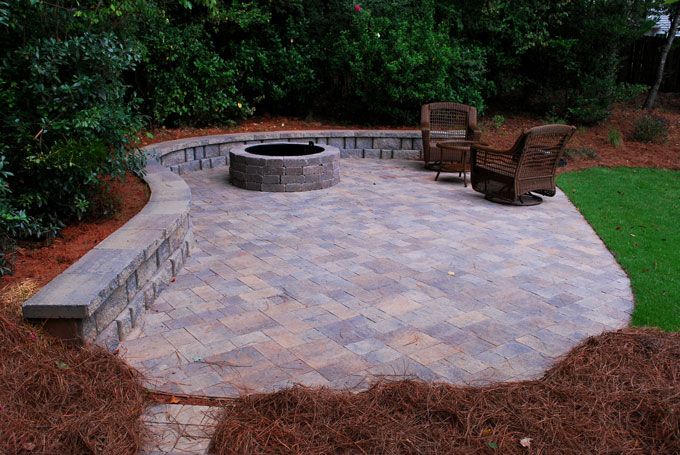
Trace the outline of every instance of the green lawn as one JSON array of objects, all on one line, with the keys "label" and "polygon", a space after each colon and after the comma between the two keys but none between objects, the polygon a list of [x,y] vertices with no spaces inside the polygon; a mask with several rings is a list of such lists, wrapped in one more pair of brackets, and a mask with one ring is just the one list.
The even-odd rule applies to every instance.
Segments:
[{"label": "green lawn", "polygon": [[656,326],[669,331],[680,331],[680,172],[659,169],[623,168],[593,168],[582,171],[563,174],[558,179],[558,184],[589,222],[630,277],[636,302],[631,324],[637,326]]}]

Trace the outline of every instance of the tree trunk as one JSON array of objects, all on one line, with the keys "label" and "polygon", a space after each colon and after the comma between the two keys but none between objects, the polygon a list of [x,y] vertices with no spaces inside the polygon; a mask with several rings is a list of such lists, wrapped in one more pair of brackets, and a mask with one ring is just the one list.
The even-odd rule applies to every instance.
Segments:
[{"label": "tree trunk", "polygon": [[656,100],[656,99],[663,77],[667,57],[677,32],[680,14],[680,4],[676,4],[669,13],[671,21],[670,27],[667,35],[666,42],[662,50],[661,56],[654,85],[650,89],[644,105],[644,109],[651,110]]}]

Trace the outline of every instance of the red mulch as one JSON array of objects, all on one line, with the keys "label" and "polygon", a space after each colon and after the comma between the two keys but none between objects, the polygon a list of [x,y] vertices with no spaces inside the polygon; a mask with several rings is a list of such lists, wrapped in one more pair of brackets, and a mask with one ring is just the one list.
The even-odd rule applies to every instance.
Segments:
[{"label": "red mulch", "polygon": [[[613,167],[623,166],[630,167],[645,167],[675,169],[680,170],[680,111],[654,110],[653,115],[664,118],[669,126],[669,139],[665,144],[641,143],[630,140],[635,120],[643,114],[641,110],[622,105],[615,108],[610,119],[603,123],[592,127],[578,129],[567,147],[572,149],[586,147],[595,150],[600,157],[595,159],[579,158],[569,158],[567,167],[560,168],[560,172],[565,172],[598,166]],[[490,121],[483,122],[482,140],[500,147],[510,147],[521,130],[544,123],[541,119],[524,116],[512,116],[498,129],[493,128]],[[614,128],[618,129],[624,137],[623,145],[616,149],[608,140],[608,132]]]},{"label": "red mulch", "polygon": [[299,386],[273,393],[244,396],[224,408],[212,439],[211,452],[221,454],[316,454],[349,453],[378,454],[474,454],[483,453],[522,454],[675,454],[680,453],[680,333],[666,333],[653,329],[627,329],[593,337],[574,349],[539,380],[499,384],[482,387],[460,387],[447,384],[414,381],[380,382],[365,392],[334,391],[326,388],[307,388]]},{"label": "red mulch", "polygon": [[247,119],[233,126],[219,127],[193,128],[190,127],[170,129],[164,128],[158,128],[149,132],[154,136],[150,138],[143,134],[139,136],[142,145],[198,136],[215,135],[234,133],[251,132],[276,131],[320,130],[337,129],[372,129],[408,130],[416,128],[415,126],[374,126],[368,127],[361,125],[347,123],[347,124],[330,123],[314,120],[308,120],[279,116],[263,116]]},{"label": "red mulch", "polygon": [[15,305],[0,305],[0,454],[137,454],[141,448],[147,433],[141,418],[148,401],[139,373],[120,359],[102,348],[90,346],[80,348],[67,346],[61,342],[22,322],[16,304],[21,302],[14,302]]},{"label": "red mulch", "polygon": [[141,417],[149,401],[140,373],[116,356],[97,346],[78,347],[69,345],[46,334],[40,329],[24,322],[21,316],[21,303],[38,289],[33,281],[24,281],[4,292],[0,307],[0,454],[83,454],[90,453],[118,455],[139,453],[147,434]]},{"label": "red mulch", "polygon": [[[655,109],[652,114],[667,119],[669,126],[669,138],[666,144],[647,144],[627,140],[632,134],[634,121],[644,112],[630,104],[615,107],[611,117],[601,124],[591,127],[579,129],[570,142],[569,148],[589,147],[595,150],[600,157],[596,159],[572,158],[565,168],[561,168],[560,172],[575,170],[597,166],[615,167],[620,166],[680,169],[680,112],[677,105],[669,105],[670,109]],[[253,131],[277,131],[323,129],[368,129],[360,125],[341,125],[319,121],[311,121],[285,117],[272,117],[266,116],[246,120],[237,125],[229,127],[158,129],[152,131],[153,138],[142,136],[141,140],[144,145],[189,137]],[[483,131],[482,140],[498,147],[509,147],[523,129],[546,123],[543,119],[526,115],[512,115],[507,116],[506,122],[498,129],[494,128],[490,116],[482,117],[479,122]],[[608,134],[611,128],[616,128],[623,134],[624,142],[621,147],[615,148],[609,143]],[[418,129],[418,125],[397,127],[370,127],[370,129]]]},{"label": "red mulch", "polygon": [[120,210],[114,217],[101,221],[84,222],[69,226],[49,246],[34,248],[26,246],[19,248],[14,275],[0,278],[0,454],[77,454],[92,453],[118,455],[139,453],[147,433],[140,417],[149,402],[139,373],[119,358],[102,348],[94,346],[77,347],[69,346],[24,322],[21,317],[20,305],[41,287],[131,218],[146,204],[149,194],[147,185],[136,177],[128,177],[125,182],[112,182],[113,196],[122,200]]},{"label": "red mulch", "polygon": [[20,246],[17,250],[14,267],[13,275],[0,277],[0,300],[12,286],[29,279],[41,287],[67,268],[109,235],[120,227],[143,208],[148,200],[149,194],[148,186],[140,179],[131,175],[123,181],[111,181],[112,196],[121,201],[120,210],[111,218],[95,221],[88,221],[70,225],[61,231],[58,237],[54,239],[50,245],[41,247],[33,247],[29,245]]}]

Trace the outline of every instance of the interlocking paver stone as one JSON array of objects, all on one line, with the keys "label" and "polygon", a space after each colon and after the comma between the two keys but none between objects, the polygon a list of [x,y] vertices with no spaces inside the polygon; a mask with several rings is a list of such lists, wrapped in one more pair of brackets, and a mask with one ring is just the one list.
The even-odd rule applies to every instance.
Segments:
[{"label": "interlocking paver stone", "polygon": [[419,162],[343,159],[341,183],[329,189],[299,193],[264,193],[241,190],[227,183],[228,169],[218,168],[184,175],[192,191],[191,219],[197,246],[175,281],[157,299],[142,324],[122,345],[121,354],[148,375],[150,385],[171,392],[234,395],[242,391],[268,391],[296,384],[363,388],[379,375],[413,376],[456,383],[474,383],[534,377],[585,337],[627,325],[633,302],[628,279],[587,223],[561,193],[537,207],[522,208],[491,204],[449,175],[436,182]]}]

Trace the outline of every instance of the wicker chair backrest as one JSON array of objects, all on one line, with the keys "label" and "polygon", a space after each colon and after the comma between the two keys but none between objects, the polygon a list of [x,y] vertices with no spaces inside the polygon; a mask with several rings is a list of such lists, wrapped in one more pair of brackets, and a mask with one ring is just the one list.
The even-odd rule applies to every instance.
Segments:
[{"label": "wicker chair backrest", "polygon": [[471,116],[473,116],[476,124],[476,110],[470,106],[454,103],[430,103],[427,107],[429,111],[429,117],[427,120],[429,124],[430,136],[432,140],[451,139],[467,139]]},{"label": "wicker chair backrest", "polygon": [[513,156],[518,162],[518,177],[523,178],[527,178],[548,176],[553,174],[562,155],[566,144],[574,133],[576,127],[565,125],[546,125],[529,129],[520,137],[515,146],[517,147]]}]

